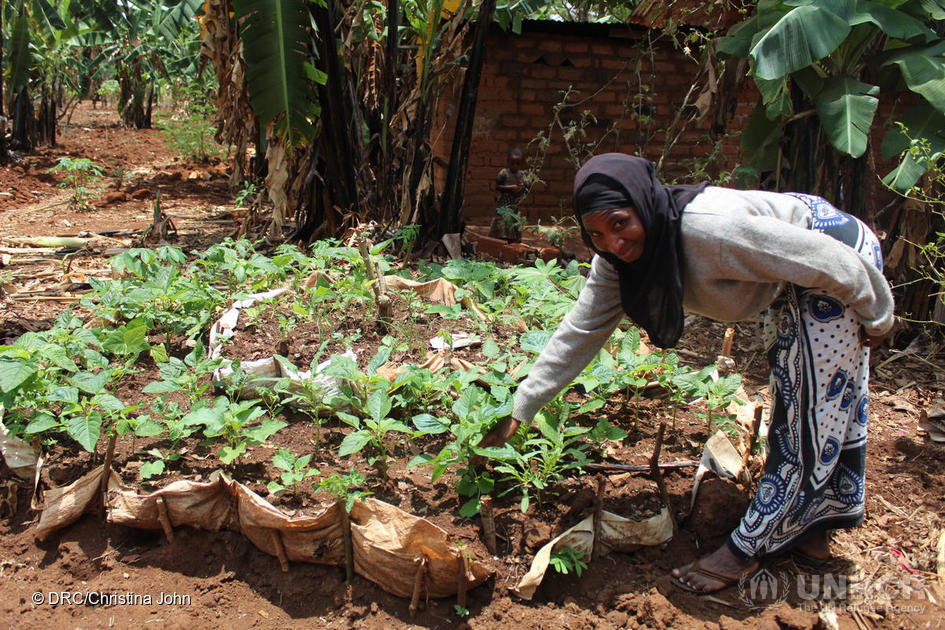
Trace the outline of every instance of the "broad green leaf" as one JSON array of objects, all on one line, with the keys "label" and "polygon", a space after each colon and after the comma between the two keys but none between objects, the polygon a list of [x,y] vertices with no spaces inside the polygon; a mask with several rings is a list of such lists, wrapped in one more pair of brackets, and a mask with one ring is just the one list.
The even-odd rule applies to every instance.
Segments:
[{"label": "broad green leaf", "polygon": [[169,357],[164,342],[150,347],[150,355],[156,364],[166,363],[169,359]]},{"label": "broad green leaf", "polygon": [[890,128],[885,137],[882,146],[882,155],[885,160],[901,154],[911,146],[913,141],[919,139],[924,139],[928,141],[931,155],[945,151],[945,115],[927,104],[923,103],[913,106],[904,112],[899,121],[906,130],[897,126]]},{"label": "broad green leaf", "polygon": [[218,456],[223,464],[228,465],[240,457],[246,452],[247,446],[247,442],[241,442],[234,447],[224,446],[218,450]]},{"label": "broad green leaf", "polygon": [[165,428],[162,424],[151,419],[148,418],[137,423],[134,429],[134,434],[139,437],[152,437],[160,435],[164,432]]},{"label": "broad green leaf", "polygon": [[480,507],[480,500],[479,496],[475,496],[464,503],[459,510],[459,515],[464,518],[470,518],[479,513]]},{"label": "broad green leaf", "polygon": [[243,432],[245,436],[255,443],[261,444],[283,428],[289,425],[285,422],[274,418],[268,417],[263,420],[259,426],[246,429]]},{"label": "broad green leaf", "polygon": [[274,494],[280,491],[285,490],[285,486],[277,481],[273,480],[268,482],[267,486],[267,490],[268,490],[270,494]]},{"label": "broad green leaf", "polygon": [[850,32],[851,25],[832,12],[816,6],[801,6],[793,9],[786,14],[754,44],[750,52],[754,65],[755,75],[763,79],[773,80],[783,77],[808,66],[831,53],[841,44]]},{"label": "broad green leaf", "polygon": [[434,456],[424,453],[416,456],[409,460],[406,466],[407,469],[413,468],[419,466],[430,464],[434,460]]},{"label": "broad green leaf", "polygon": [[72,386],[58,386],[47,395],[47,400],[51,402],[56,402],[77,403],[79,399],[79,392],[77,388]]},{"label": "broad green leaf", "polygon": [[371,436],[367,430],[362,429],[348,434],[344,439],[339,449],[339,456],[346,456],[360,451],[370,442]]},{"label": "broad green leaf", "polygon": [[279,449],[273,457],[272,462],[274,466],[283,470],[290,471],[294,470],[295,456],[289,449]]},{"label": "broad green leaf", "polygon": [[915,185],[927,170],[927,166],[921,163],[910,153],[906,153],[897,167],[892,171],[882,178],[882,182],[888,187],[901,193],[906,193]]},{"label": "broad green leaf", "polygon": [[484,340],[482,344],[482,353],[486,358],[493,359],[500,355],[500,348],[494,339],[490,337]]},{"label": "broad green leaf", "polygon": [[387,392],[383,389],[375,389],[369,396],[365,407],[370,416],[376,421],[379,421],[387,416],[391,409],[392,405]]},{"label": "broad green leaf", "polygon": [[725,55],[743,58],[748,57],[754,36],[758,31],[758,20],[757,16],[753,16],[748,19],[733,26],[724,37],[719,40],[717,44],[717,49],[720,54]]},{"label": "broad green leaf", "polygon": [[591,413],[601,408],[606,404],[606,400],[602,398],[594,398],[587,401],[578,409],[578,413],[581,414]]},{"label": "broad green leaf", "polygon": [[139,475],[142,480],[146,480],[158,475],[164,474],[165,468],[165,462],[160,459],[150,462],[143,462],[139,470]]},{"label": "broad green leaf", "polygon": [[940,42],[930,47],[910,48],[887,61],[884,65],[895,65],[899,68],[903,78],[910,90],[924,97],[928,102],[940,111],[945,112],[945,59],[942,55],[945,51],[945,42]]},{"label": "broad green leaf", "polygon": [[72,376],[69,380],[74,385],[80,390],[86,393],[94,395],[102,391],[108,379],[109,374],[105,369],[96,374],[89,372],[80,372]]},{"label": "broad green leaf", "polygon": [[744,160],[759,172],[772,171],[777,168],[779,150],[778,145],[782,132],[781,127],[767,118],[765,107],[760,101],[748,119],[740,135],[740,144]]},{"label": "broad green leaf", "polygon": [[463,420],[468,420],[471,411],[474,407],[482,394],[482,390],[475,386],[471,386],[464,389],[462,393],[453,404],[452,409],[453,413],[459,418]]},{"label": "broad green leaf", "polygon": [[110,412],[120,412],[125,410],[125,405],[119,398],[107,393],[98,393],[94,399],[98,406],[105,411]]},{"label": "broad green leaf", "polygon": [[68,434],[80,444],[85,450],[90,452],[94,451],[97,442],[100,436],[102,423],[102,416],[96,413],[85,415],[76,415],[67,419],[65,423],[65,428]]},{"label": "broad green leaf", "polygon": [[55,416],[49,412],[45,411],[39,411],[34,417],[24,430],[26,434],[35,434],[44,432],[59,426],[59,422]]},{"label": "broad green leaf", "polygon": [[[275,120],[276,133],[286,139],[288,146],[296,145],[313,136],[316,111],[312,97],[314,91],[306,75],[306,65],[309,55],[311,19],[309,12],[310,3],[305,0],[234,0],[234,6],[241,29],[244,57],[247,65],[246,76],[251,103],[263,126]],[[333,33],[319,35],[332,38],[328,46],[335,46]]]},{"label": "broad green leaf", "polygon": [[427,434],[438,434],[443,433],[449,430],[449,426],[446,422],[441,420],[430,414],[419,414],[412,417],[412,422],[418,431]]},{"label": "broad green leaf", "polygon": [[146,385],[141,391],[144,393],[155,393],[153,394],[168,393],[178,391],[182,389],[184,386],[170,381],[155,381]]},{"label": "broad green leaf", "polygon": [[71,372],[77,372],[79,368],[74,361],[70,358],[67,350],[63,346],[56,344],[50,343],[44,345],[40,350],[40,355],[45,358],[51,361],[57,366]]},{"label": "broad green leaf", "polygon": [[865,152],[872,123],[878,104],[879,87],[872,85],[868,85],[848,76],[829,78],[824,89],[814,101],[824,130],[834,147],[839,151],[853,157],[859,157]]},{"label": "broad green leaf", "polygon": [[201,424],[208,427],[217,426],[222,422],[224,413],[223,409],[219,407],[202,407],[191,411],[181,418],[181,422],[186,426],[200,425]]},{"label": "broad green leaf", "polygon": [[520,339],[520,345],[523,350],[537,354],[541,352],[547,344],[553,333],[543,330],[532,330],[523,334]]},{"label": "broad green leaf", "polygon": [[378,369],[388,361],[391,353],[391,348],[387,346],[380,346],[376,354],[372,358],[367,367],[367,375],[374,375]]},{"label": "broad green leaf", "polygon": [[0,389],[5,393],[11,392],[36,373],[37,369],[36,363],[32,361],[22,360],[0,359]]}]

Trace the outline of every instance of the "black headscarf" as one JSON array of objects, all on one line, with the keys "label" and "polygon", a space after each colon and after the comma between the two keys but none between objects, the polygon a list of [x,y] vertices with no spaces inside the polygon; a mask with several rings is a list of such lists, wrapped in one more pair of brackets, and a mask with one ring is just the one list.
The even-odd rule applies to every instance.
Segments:
[{"label": "black headscarf", "polygon": [[[638,325],[645,329],[653,343],[662,348],[674,347],[683,331],[683,251],[680,233],[681,217],[684,207],[706,187],[706,183],[695,185],[665,185],[656,178],[653,164],[645,159],[618,153],[608,153],[592,157],[577,173],[574,183],[574,209],[585,243],[615,267],[619,276],[622,307],[628,316]],[[603,252],[595,248],[580,218],[585,214],[597,210],[620,208],[630,205],[637,211],[645,231],[644,253],[633,263],[624,262],[612,254]]]}]

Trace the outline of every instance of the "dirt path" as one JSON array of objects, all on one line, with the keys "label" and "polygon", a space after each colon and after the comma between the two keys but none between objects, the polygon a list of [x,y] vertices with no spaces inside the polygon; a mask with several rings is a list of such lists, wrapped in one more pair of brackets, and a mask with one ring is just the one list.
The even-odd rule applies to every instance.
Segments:
[{"label": "dirt path", "polygon": [[[555,532],[541,519],[510,520],[499,532],[511,553],[491,561],[498,575],[469,594],[468,616],[458,616],[453,600],[430,601],[428,609],[412,617],[406,602],[359,577],[347,585],[339,568],[295,563],[283,574],[278,562],[237,533],[179,529],[172,544],[157,533],[104,524],[91,514],[42,543],[34,539],[37,514],[28,508],[28,492],[21,488],[13,516],[0,511],[0,625],[26,629],[58,627],[235,628],[307,627],[326,628],[701,628],[724,630],[770,628],[945,628],[940,602],[945,602],[945,586],[936,574],[936,546],[942,533],[945,508],[945,449],[916,434],[919,413],[939,403],[945,383],[938,356],[912,355],[875,370],[871,396],[866,522],[859,528],[837,534],[832,547],[841,561],[827,569],[805,573],[788,558],[765,561],[780,603],[758,610],[750,584],[704,598],[677,591],[668,581],[668,571],[721,544],[744,510],[751,495],[743,485],[710,477],[705,483],[695,512],[669,544],[628,554],[613,554],[593,562],[582,578],[550,574],[531,603],[511,596],[512,575],[522,575],[536,548]],[[234,208],[224,169],[211,165],[189,165],[169,152],[158,130],[130,131],[114,127],[114,114],[82,106],[54,149],[45,148],[0,169],[0,238],[141,230],[148,225],[158,190],[163,208],[175,218],[184,250],[221,240],[236,227],[231,219],[216,219]],[[60,285],[64,272],[107,276],[103,252],[66,257],[44,254],[13,253],[0,270],[7,293]],[[61,156],[88,157],[106,165],[106,175],[95,211],[70,211],[55,176],[46,173]],[[70,301],[4,300],[0,305],[0,338],[13,339],[24,331],[44,328]],[[756,323],[739,324],[735,357],[750,391],[764,390],[767,378]],[[725,326],[699,320],[688,328],[680,349],[683,359],[694,366],[714,361]],[[545,509],[560,529],[572,524],[592,478],[584,478],[557,504]],[[698,453],[699,425],[687,414],[669,448]],[[666,475],[672,502],[678,511],[688,504],[691,470]],[[642,495],[648,482],[616,476],[609,483]],[[654,427],[647,427],[636,452],[649,453]],[[130,245],[135,234],[121,233],[102,247]],[[847,584],[849,598],[833,598],[826,590]],[[455,518],[457,532],[475,532],[474,526]],[[105,604],[89,605],[95,598],[106,593]],[[884,350],[876,361],[893,356]],[[47,258],[21,264],[23,258]],[[69,462],[80,468],[88,461]]]}]

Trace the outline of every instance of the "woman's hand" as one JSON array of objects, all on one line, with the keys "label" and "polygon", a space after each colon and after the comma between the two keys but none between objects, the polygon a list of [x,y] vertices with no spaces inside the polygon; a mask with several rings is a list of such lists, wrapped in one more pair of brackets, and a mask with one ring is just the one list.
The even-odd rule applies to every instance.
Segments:
[{"label": "woman's hand", "polygon": [[864,345],[871,349],[876,349],[889,337],[893,335],[898,329],[900,325],[900,320],[898,316],[896,316],[892,327],[884,333],[879,335],[872,335],[867,333],[865,329],[861,327],[861,340]]},{"label": "woman's hand", "polygon": [[[501,446],[507,442],[515,433],[520,425],[520,421],[512,417],[510,417],[499,422],[488,432],[483,437],[478,445],[481,448],[496,446]],[[476,467],[481,466],[485,463],[486,458],[480,455],[475,457],[472,462]]]}]

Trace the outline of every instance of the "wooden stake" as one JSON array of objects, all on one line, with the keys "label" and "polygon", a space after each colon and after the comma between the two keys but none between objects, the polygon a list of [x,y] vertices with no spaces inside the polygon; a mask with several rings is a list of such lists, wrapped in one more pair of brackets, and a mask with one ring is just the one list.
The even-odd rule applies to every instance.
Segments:
[{"label": "wooden stake", "polygon": [[420,609],[420,596],[423,589],[424,580],[426,572],[427,560],[426,556],[422,556],[419,562],[419,565],[415,574],[414,586],[409,609],[410,615],[415,615]]},{"label": "wooden stake", "polygon": [[757,405],[754,411],[754,416],[751,431],[747,448],[743,456],[742,466],[743,474],[743,479],[747,485],[751,486],[751,476],[748,470],[748,464],[753,450],[756,445],[762,419],[763,411],[762,405]]},{"label": "wooden stake", "polygon": [[340,509],[345,563],[346,581],[350,582],[353,580],[354,572],[353,547],[351,530],[350,517],[345,507],[344,502],[337,502]]},{"label": "wooden stake", "polygon": [[594,502],[593,525],[593,540],[591,556],[591,560],[597,559],[601,553],[601,531],[602,509],[602,501],[606,486],[607,478],[603,475],[597,475],[597,490]]},{"label": "wooden stake", "polygon": [[359,250],[364,262],[368,280],[372,282],[372,286],[375,294],[378,313],[378,318],[379,322],[386,325],[390,323],[392,310],[392,302],[386,290],[386,282],[383,275],[379,269],[375,269],[373,260],[369,250],[369,240],[363,236],[359,240]]},{"label": "wooden stake", "polygon": [[[605,472],[609,471],[618,472],[651,472],[653,467],[649,464],[628,465],[624,464],[600,463],[592,463],[590,464],[585,464],[584,468],[588,470]],[[683,460],[685,461],[667,462],[658,463],[658,469],[675,469],[693,467],[698,466],[699,462],[692,460]]]},{"label": "wooden stake", "polygon": [[108,484],[110,476],[112,462],[117,438],[117,434],[113,433],[110,437],[106,451],[103,467],[103,474],[100,487],[100,517],[104,519],[106,517],[107,495]]},{"label": "wooden stake", "polygon": [[497,545],[495,524],[492,506],[492,497],[488,496],[482,496],[480,500],[480,514],[483,533],[484,544],[488,550],[493,556],[497,555]]},{"label": "wooden stake", "polygon": [[164,497],[160,496],[156,498],[156,502],[158,513],[158,518],[168,542],[173,542],[174,538],[173,528],[170,521]]},{"label": "wooden stake", "polygon": [[275,549],[276,555],[279,561],[282,572],[289,572],[289,564],[283,541],[282,540],[280,529],[270,529],[270,534],[271,540]]},{"label": "wooden stake", "polygon": [[457,606],[462,609],[466,609],[467,597],[467,580],[468,560],[464,551],[460,549],[460,568],[457,585]]},{"label": "wooden stake", "polygon": [[650,460],[651,475],[655,481],[658,487],[662,503],[667,509],[673,524],[673,531],[676,532],[677,528],[676,520],[672,510],[667,489],[659,465],[659,459],[666,427],[666,421],[661,421],[656,440],[653,453]]},{"label": "wooden stake", "polygon": [[727,357],[731,357],[732,355],[733,342],[735,331],[734,327],[728,327],[724,335],[722,348],[721,355]]}]

